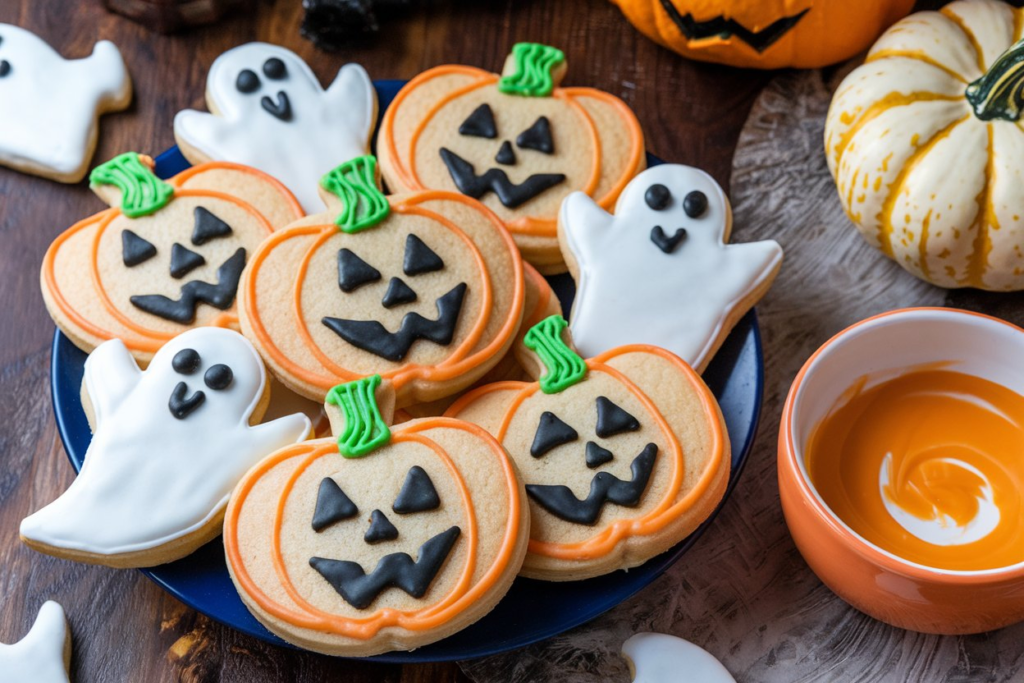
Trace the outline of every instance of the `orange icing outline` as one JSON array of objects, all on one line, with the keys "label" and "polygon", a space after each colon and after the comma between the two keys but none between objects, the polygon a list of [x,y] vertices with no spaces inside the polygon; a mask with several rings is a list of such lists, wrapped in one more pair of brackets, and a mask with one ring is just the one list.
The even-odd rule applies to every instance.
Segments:
[{"label": "orange icing outline", "polygon": [[174,176],[166,182],[177,188],[183,188],[184,183],[196,176],[212,170],[224,169],[261,177],[261,181],[273,187],[283,198],[293,213],[292,221],[297,220],[305,216],[305,212],[292,192],[277,179],[255,168],[235,163],[219,161],[204,163],[196,166],[192,166]]},{"label": "orange icing outline", "polygon": [[[253,601],[267,613],[295,627],[317,630],[361,640],[371,639],[383,628],[394,626],[413,631],[428,630],[442,626],[474,603],[479,596],[493,587],[511,559],[519,537],[521,502],[518,481],[509,458],[501,447],[481,428],[470,423],[443,418],[428,418],[392,429],[391,444],[412,441],[425,445],[443,460],[458,484],[471,528],[467,559],[455,587],[437,603],[419,610],[407,611],[383,609],[364,619],[353,619],[330,614],[314,607],[300,597],[287,576],[280,549],[280,536],[284,506],[298,476],[316,460],[330,454],[337,455],[335,440],[308,441],[285,448],[263,460],[245,476],[232,497],[225,519],[224,539],[226,555],[236,581]],[[483,439],[497,456],[505,474],[510,506],[505,536],[491,566],[475,585],[470,585],[475,570],[478,534],[470,493],[456,466],[439,445],[418,433],[432,428],[447,428],[468,431]],[[306,458],[290,476],[280,494],[272,534],[272,551],[275,570],[289,596],[301,606],[309,606],[310,610],[299,612],[274,602],[255,583],[245,568],[237,538],[238,523],[242,508],[249,493],[261,477],[283,461],[306,454]]]},{"label": "orange icing outline", "polygon": [[[499,75],[471,67],[444,65],[428,70],[407,83],[392,102],[381,125],[381,136],[397,174],[405,186],[419,190],[427,189],[420,180],[415,168],[415,152],[420,135],[441,108],[453,100],[471,91],[497,83]],[[601,100],[611,105],[619,114],[628,132],[632,150],[629,159],[615,184],[602,198],[596,198],[596,203],[608,210],[627,184],[638,172],[644,153],[643,134],[637,117],[622,100],[606,92],[591,88],[555,88],[552,95],[574,109],[586,122],[594,150],[590,168],[590,177],[581,190],[591,196],[602,178],[603,151],[600,137],[592,117],[576,99],[583,96]],[[433,103],[429,110],[421,117],[409,141],[408,169],[398,153],[393,133],[395,114],[410,92],[425,81],[452,74],[476,76],[476,81],[452,90]],[[520,216],[506,223],[506,227],[514,234],[553,237],[557,235],[557,217]]]},{"label": "orange icing outline", "polygon": [[[517,335],[522,317],[525,294],[523,269],[514,242],[496,215],[477,201],[457,193],[436,190],[421,192],[392,206],[396,213],[433,214],[440,223],[455,230],[462,239],[469,240],[451,221],[432,211],[423,208],[413,211],[420,204],[431,200],[459,202],[481,213],[499,227],[495,234],[505,242],[514,263],[516,296],[505,323],[487,346],[460,360],[455,355],[461,348],[437,365],[402,365],[392,370],[379,373],[399,388],[418,378],[440,382],[459,376],[493,356],[509,337]],[[336,226],[301,226],[278,231],[262,243],[247,266],[244,303],[253,334],[261,347],[261,352],[290,375],[326,391],[339,382],[358,376],[349,370],[339,377],[329,377],[303,367],[283,354],[267,332],[260,319],[256,290],[259,269],[269,253],[280,243],[293,237],[313,235],[319,232],[336,231]],[[486,290],[481,315],[487,314],[489,320],[493,286],[491,274],[474,244],[475,252],[481,260],[480,269],[485,275]],[[309,259],[304,257],[296,277],[299,282],[304,278]],[[300,288],[296,287],[293,297],[293,313],[298,316],[301,310],[297,308]],[[303,342],[313,344],[311,337],[303,336]],[[480,327],[478,339],[483,333],[485,324]],[[300,336],[305,326],[299,325]]]},{"label": "orange icing outline", "polygon": [[[529,553],[565,560],[586,560],[602,557],[612,552],[619,543],[633,536],[649,535],[658,532],[696,503],[706,492],[722,461],[724,450],[724,440],[716,402],[710,391],[696,373],[678,357],[663,349],[647,345],[630,345],[616,348],[587,360],[589,370],[607,373],[621,383],[638,398],[652,416],[672,447],[673,467],[672,480],[664,498],[651,510],[641,517],[619,520],[607,526],[588,540],[576,543],[554,543],[529,540]],[[677,366],[697,391],[706,417],[712,428],[712,456],[697,483],[679,502],[671,503],[683,485],[685,473],[685,460],[681,444],[653,401],[622,372],[606,365],[606,361],[628,353],[649,353],[662,357]],[[507,430],[519,406],[530,396],[539,391],[539,383],[499,382],[478,389],[465,395],[450,407],[444,415],[455,417],[469,404],[481,396],[496,391],[518,390],[518,394],[505,409],[496,437],[503,445]]]}]

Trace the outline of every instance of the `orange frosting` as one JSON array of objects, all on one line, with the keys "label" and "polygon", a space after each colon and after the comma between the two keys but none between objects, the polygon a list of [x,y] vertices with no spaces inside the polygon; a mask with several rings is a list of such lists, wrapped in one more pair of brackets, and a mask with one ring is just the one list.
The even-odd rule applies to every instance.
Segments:
[{"label": "orange frosting", "polygon": [[850,390],[814,428],[806,446],[805,460],[811,481],[829,508],[859,535],[894,555],[925,566],[951,570],[977,570],[1001,568],[1024,561],[1024,512],[1021,501],[1024,484],[1024,397],[994,382],[945,369],[929,368],[912,371],[865,390],[866,377]]}]

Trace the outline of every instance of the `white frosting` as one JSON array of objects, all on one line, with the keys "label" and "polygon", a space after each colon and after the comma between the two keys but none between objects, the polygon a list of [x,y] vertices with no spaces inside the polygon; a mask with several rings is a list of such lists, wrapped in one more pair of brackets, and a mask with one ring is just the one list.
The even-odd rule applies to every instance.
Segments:
[{"label": "white frosting", "polygon": [[14,645],[0,644],[0,680],[4,683],[68,683],[69,679],[64,660],[65,643],[68,636],[67,625],[64,611],[58,603],[48,600],[42,605],[32,628],[24,638]]},{"label": "white frosting", "polygon": [[[727,245],[722,241],[731,223],[731,211],[723,190],[707,173],[691,167],[665,164],[650,168],[631,180],[620,197],[613,217],[582,192],[570,194],[562,204],[560,222],[569,247],[579,267],[579,280],[570,322],[573,339],[583,357],[591,357],[615,347],[633,343],[645,343],[668,349],[695,367],[704,367],[729,315],[779,266],[783,249],[774,241]],[[660,225],[667,236],[673,236],[680,227],[686,229],[686,237],[673,252],[665,254],[651,239],[651,230]],[[668,207],[657,212],[645,203],[645,191],[654,184],[665,185],[672,193]],[[696,189],[705,194],[708,204],[706,212],[698,218],[689,218],[681,207],[685,196]]]},{"label": "white frosting", "polygon": [[[207,99],[216,114],[187,110],[178,113],[173,121],[176,138],[214,160],[242,163],[259,169],[277,178],[293,192],[307,213],[323,212],[323,204],[318,195],[319,180],[327,172],[345,161],[367,153],[370,137],[375,124],[376,94],[368,74],[358,64],[348,64],[340,69],[333,83],[325,91],[307,64],[291,50],[265,43],[249,43],[227,51],[215,60],[208,75]],[[276,102],[281,91],[287,95],[292,115],[290,121],[281,121],[260,105],[264,95]],[[260,87],[252,93],[241,93],[236,86],[239,73],[247,68],[259,77]],[[263,72],[263,64],[272,57],[283,60],[288,76],[279,80],[270,79]]]},{"label": "white frosting", "polygon": [[961,468],[977,476],[985,482],[981,489],[981,496],[977,498],[979,508],[976,516],[965,525],[961,526],[950,516],[935,509],[933,519],[925,520],[909,513],[892,500],[886,491],[892,480],[893,461],[891,453],[887,453],[879,473],[879,491],[886,510],[895,521],[908,532],[922,541],[938,546],[954,546],[972,543],[980,540],[994,531],[999,524],[1001,516],[999,508],[994,503],[993,487],[984,473],[970,464],[954,458],[938,458],[937,461]]},{"label": "white frosting", "polygon": [[[252,427],[248,420],[263,394],[266,378],[263,364],[252,345],[235,331],[208,327],[194,329],[177,336],[160,349],[145,372],[140,371],[121,340],[111,340],[99,346],[85,361],[85,385],[93,406],[96,428],[80,474],[60,498],[21,522],[21,536],[50,546],[106,555],[154,549],[207,525],[224,507],[235,484],[250,467],[275,450],[304,439],[310,430],[309,418],[298,413]],[[183,419],[174,418],[168,405],[174,387],[183,380],[188,386],[187,396],[203,390],[205,401]],[[215,364],[227,364],[234,374],[231,384],[223,390],[213,390],[204,384],[204,373]],[[186,376],[172,369],[172,359],[182,349],[194,349],[201,357],[200,369]]]},{"label": "white frosting", "polygon": [[97,133],[99,113],[129,95],[131,82],[118,47],[107,41],[97,42],[90,57],[74,60],[66,60],[36,35],[16,26],[0,23],[0,59],[9,63],[9,72],[0,78],[0,162],[46,174],[70,175],[84,168],[92,151]]},{"label": "white frosting", "polygon": [[651,633],[641,633],[633,636],[623,643],[622,654],[631,661],[635,674],[633,683],[674,683],[685,681],[696,683],[735,683],[734,679],[720,662],[712,655],[703,649],[681,638],[665,634]]}]

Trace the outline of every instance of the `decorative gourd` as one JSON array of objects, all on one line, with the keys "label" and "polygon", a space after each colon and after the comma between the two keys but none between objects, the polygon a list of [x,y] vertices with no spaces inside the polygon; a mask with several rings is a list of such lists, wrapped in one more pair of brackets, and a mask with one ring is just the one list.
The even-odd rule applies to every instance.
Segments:
[{"label": "decorative gourd", "polygon": [[771,69],[783,67],[816,68],[844,60],[866,49],[883,30],[912,9],[913,0],[724,0],[612,0],[636,28],[653,40],[687,58],[748,68]]},{"label": "decorative gourd", "polygon": [[492,437],[475,425],[447,418],[427,418],[388,428],[395,397],[389,384],[376,375],[333,388],[327,398],[327,410],[337,438],[316,439],[281,449],[250,470],[233,493],[225,516],[224,541],[230,574],[246,606],[270,631],[304,648],[335,655],[365,656],[396,649],[407,650],[441,639],[483,617],[509,589],[525,555],[530,520],[523,487],[508,456]]},{"label": "decorative gourd", "polygon": [[557,242],[557,212],[563,198],[573,191],[585,191],[609,211],[627,182],[646,166],[643,136],[635,115],[621,99],[596,89],[558,87],[566,70],[563,52],[543,45],[519,43],[506,61],[503,76],[468,66],[449,65],[433,68],[412,79],[398,94],[386,112],[380,127],[377,147],[384,176],[391,190],[402,192],[436,189],[460,191],[479,199],[502,219],[527,260],[545,275],[565,271]]},{"label": "decorative gourd", "polygon": [[496,437],[515,462],[526,485],[532,515],[530,547],[521,574],[532,578],[559,581],[583,579],[638,565],[678,543],[708,517],[724,494],[730,469],[729,442],[721,412],[711,391],[688,365],[670,352],[648,345],[625,345],[585,361],[569,347],[565,319],[553,315],[530,329],[524,342],[535,354],[530,369],[539,382],[498,382],[467,393],[446,412],[446,416],[477,423]]},{"label": "decorative gourd", "polygon": [[238,327],[234,304],[239,278],[248,256],[276,228],[304,215],[294,197],[278,181],[250,167],[222,162],[204,164],[190,168],[165,182],[153,175],[151,158],[127,152],[96,168],[90,178],[93,190],[112,207],[72,226],[54,240],[43,259],[41,283],[45,304],[59,327],[80,348],[88,352],[108,339],[121,338],[137,360],[146,364],[166,341],[189,328],[204,326]]},{"label": "decorative gourd", "polygon": [[1024,134],[1020,119],[1024,74],[1023,11],[994,0],[963,0],[946,5],[941,11],[916,13],[893,26],[872,48],[866,62],[844,79],[832,102],[826,122],[825,143],[828,161],[845,211],[867,241],[919,278],[943,287],[975,287],[999,292],[1024,289]]},{"label": "decorative gourd", "polygon": [[377,373],[393,383],[400,406],[442,398],[471,384],[493,366],[512,345],[523,313],[524,291],[522,263],[515,245],[497,217],[479,202],[455,192],[427,191],[385,197],[377,187],[375,159],[369,155],[345,163],[323,177],[320,190],[328,211],[307,217],[270,236],[255,252],[243,278],[239,296],[242,332],[251,340],[278,379],[295,392],[320,402],[331,386]]}]

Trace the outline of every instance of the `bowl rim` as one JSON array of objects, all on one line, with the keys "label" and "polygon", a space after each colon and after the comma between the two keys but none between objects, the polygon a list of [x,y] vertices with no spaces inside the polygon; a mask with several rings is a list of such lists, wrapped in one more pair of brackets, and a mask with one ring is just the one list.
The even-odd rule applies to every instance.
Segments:
[{"label": "bowl rim", "polygon": [[940,313],[956,317],[967,317],[998,323],[1024,336],[1024,329],[1007,321],[985,314],[956,308],[938,307],[907,307],[893,310],[874,315],[850,325],[827,340],[806,360],[790,386],[782,413],[778,462],[780,479],[784,468],[790,472],[802,500],[825,525],[829,532],[850,549],[869,562],[890,572],[918,580],[957,585],[985,585],[1024,577],[1024,561],[1004,567],[980,570],[951,570],[932,567],[907,560],[883,549],[860,535],[839,518],[824,501],[811,482],[809,476],[798,455],[794,434],[795,408],[796,398],[809,370],[828,349],[861,328],[888,318],[912,317],[926,313]]}]

